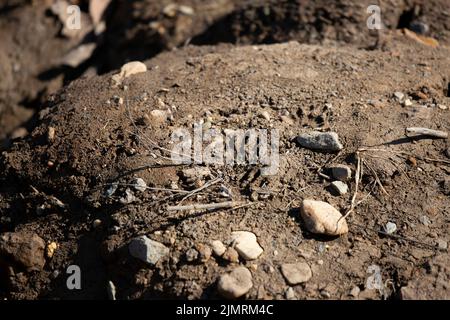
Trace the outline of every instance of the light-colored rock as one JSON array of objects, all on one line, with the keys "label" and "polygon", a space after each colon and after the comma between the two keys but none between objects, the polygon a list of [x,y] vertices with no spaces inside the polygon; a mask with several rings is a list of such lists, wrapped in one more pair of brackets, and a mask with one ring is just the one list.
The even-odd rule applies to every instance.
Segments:
[{"label": "light-colored rock", "polygon": [[304,133],[301,134],[297,137],[297,141],[301,146],[309,149],[326,151],[330,151],[330,152],[342,150],[344,146],[339,142],[339,138],[337,132],[322,132],[312,131],[314,132]]},{"label": "light-colored rock", "polygon": [[116,288],[113,282],[111,281],[108,282],[107,291],[109,300],[116,300]]},{"label": "light-colored rock", "polygon": [[263,252],[263,250],[259,244],[258,244],[256,235],[254,233],[246,231],[234,231],[231,235],[231,241],[232,245],[241,257],[246,260],[253,260],[258,258]]},{"label": "light-colored rock", "polygon": [[93,228],[98,228],[102,223],[103,222],[99,219],[95,219],[92,224]]},{"label": "light-colored rock", "polygon": [[215,255],[220,257],[221,256],[225,253],[226,249],[226,248],[222,242],[218,240],[215,240],[211,242],[211,244],[212,250]]},{"label": "light-colored rock", "polygon": [[442,239],[438,239],[437,242],[438,248],[441,250],[447,250],[448,246],[448,245],[447,241],[446,241]]},{"label": "light-colored rock", "polygon": [[386,224],[384,228],[386,233],[391,234],[393,234],[397,229],[397,227],[395,223],[389,222],[387,223]]},{"label": "light-colored rock", "polygon": [[333,191],[340,195],[344,195],[348,192],[348,188],[347,184],[341,181],[333,181],[330,185]]},{"label": "light-colored rock", "polygon": [[252,276],[250,271],[246,267],[239,266],[232,271],[228,273],[221,275],[218,281],[217,287],[219,292],[224,298],[231,299],[235,299],[240,297],[244,295],[253,287]]},{"label": "light-colored rock", "polygon": [[423,215],[419,218],[419,219],[422,224],[426,226],[429,226],[431,223],[430,219],[427,216]]},{"label": "light-colored rock", "polygon": [[285,294],[285,298],[288,300],[294,300],[296,299],[296,295],[294,289],[291,287],[290,287],[286,290]]},{"label": "light-colored rock", "polygon": [[295,263],[289,263],[281,265],[281,271],[287,282],[291,285],[295,285],[306,282],[312,277],[312,272],[310,266],[305,262],[299,262]]},{"label": "light-colored rock", "polygon": [[132,182],[133,186],[136,190],[141,192],[145,192],[147,188],[147,185],[145,181],[141,178],[137,178]]},{"label": "light-colored rock", "polygon": [[169,248],[158,242],[150,239],[146,236],[140,236],[135,238],[130,242],[129,247],[129,251],[132,256],[145,262],[151,265],[155,265],[161,258],[168,255],[170,251]]},{"label": "light-colored rock", "polygon": [[340,235],[348,232],[348,227],[346,222],[339,211],[329,204],[325,202],[307,199],[303,200],[300,212],[301,216],[305,223],[306,228],[313,233],[331,235]]},{"label": "light-colored rock", "polygon": [[129,77],[132,75],[145,72],[147,71],[147,68],[145,64],[141,62],[137,61],[133,61],[127,63],[122,66],[120,71],[119,73],[112,76],[112,79],[115,85],[117,85],[121,84],[124,79]]},{"label": "light-colored rock", "polygon": [[51,142],[55,139],[56,131],[55,127],[53,127],[49,126],[48,128],[47,135],[47,139],[50,143]]},{"label": "light-colored rock", "polygon": [[354,286],[350,292],[350,296],[357,298],[361,290],[360,289],[358,286],[355,286],[355,288]]},{"label": "light-colored rock", "polygon": [[412,101],[408,98],[403,101],[403,105],[406,107],[411,107],[413,105]]},{"label": "light-colored rock", "polygon": [[46,255],[48,258],[52,258],[55,252],[58,247],[58,244],[56,242],[52,242],[48,244],[46,248]]},{"label": "light-colored rock", "polygon": [[119,202],[123,204],[129,204],[137,200],[133,193],[128,187],[125,191],[125,195],[119,199]]},{"label": "light-colored rock", "polygon": [[344,182],[348,181],[351,177],[351,168],[345,165],[336,165],[332,167],[331,166],[332,174],[333,178],[339,181],[343,181]]},{"label": "light-colored rock", "polygon": [[270,113],[266,110],[261,110],[263,111],[260,111],[259,115],[263,118],[268,121],[272,120],[271,119]]},{"label": "light-colored rock", "polygon": [[192,262],[198,259],[199,253],[196,249],[190,248],[192,249],[187,250],[186,254],[185,254],[187,262]]},{"label": "light-colored rock", "polygon": [[394,96],[398,102],[402,102],[405,97],[405,94],[401,92],[396,92],[395,91]]}]

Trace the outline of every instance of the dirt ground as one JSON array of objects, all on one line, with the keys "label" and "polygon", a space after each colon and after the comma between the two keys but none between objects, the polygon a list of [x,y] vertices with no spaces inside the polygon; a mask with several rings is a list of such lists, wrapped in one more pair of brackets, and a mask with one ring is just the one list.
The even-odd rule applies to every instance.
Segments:
[{"label": "dirt ground", "polygon": [[[2,143],[0,161],[0,237],[14,232],[17,238],[9,242],[0,239],[0,299],[107,299],[111,281],[118,299],[218,299],[217,277],[243,264],[251,271],[253,285],[243,298],[250,299],[450,299],[450,258],[448,254],[450,203],[450,143],[447,139],[411,138],[404,135],[407,127],[423,127],[450,132],[450,12],[446,1],[386,1],[381,3],[384,31],[369,31],[366,26],[368,1],[177,1],[190,9],[167,10],[170,1],[113,1],[104,14],[105,32],[97,34],[89,28],[84,35],[63,35],[62,24],[51,10],[51,1],[5,1],[0,6],[0,71],[0,139]],[[263,176],[259,165],[175,165],[170,161],[171,135],[177,128],[191,129],[196,121],[217,129],[280,129],[280,168],[274,176]],[[323,237],[308,232],[298,212],[303,199],[326,201],[345,214],[355,202],[356,208],[347,218],[350,232],[339,237]],[[264,251],[257,259],[232,261],[209,253],[212,240],[219,240],[228,245],[232,231],[252,231]],[[142,234],[165,245],[171,251],[153,267],[129,255],[129,241]],[[312,130],[337,133],[344,148],[339,152],[320,152],[301,147],[294,138]],[[344,163],[353,170],[348,193],[339,196],[331,191],[331,166]],[[281,271],[282,264],[304,261],[311,267],[312,277],[302,284],[289,285]],[[96,43],[92,55],[73,68],[62,64],[64,56],[82,43]],[[148,71],[127,77],[118,87],[111,78],[125,62],[135,60],[145,61]],[[173,211],[167,206],[224,202],[246,203],[230,209]],[[82,272],[82,290],[68,290],[66,269],[77,264]],[[375,267],[381,271],[382,288],[371,290],[366,281]],[[185,173],[188,168],[208,168],[211,174],[188,181]],[[430,29],[420,35],[404,30],[420,22]],[[136,177],[144,180],[149,188],[142,192],[132,186]],[[396,223],[397,230],[391,236],[384,231],[387,222]],[[410,104],[399,102],[395,92],[409,96]],[[74,1],[87,17],[87,2]],[[34,233],[44,241],[35,240],[21,247]],[[356,183],[355,172],[362,167],[362,179]],[[47,253],[52,242],[58,244],[53,253]]]}]

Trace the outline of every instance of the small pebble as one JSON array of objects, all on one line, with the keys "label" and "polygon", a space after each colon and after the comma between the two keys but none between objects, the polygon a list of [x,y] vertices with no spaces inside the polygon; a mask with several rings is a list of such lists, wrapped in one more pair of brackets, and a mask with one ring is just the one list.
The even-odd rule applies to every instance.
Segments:
[{"label": "small pebble", "polygon": [[231,240],[232,246],[244,260],[253,260],[258,258],[263,252],[263,250],[259,244],[258,244],[256,235],[254,233],[246,231],[236,231],[231,233]]},{"label": "small pebble", "polygon": [[266,120],[269,121],[271,120],[271,117],[268,111],[264,110],[260,112],[260,116]]},{"label": "small pebble", "polygon": [[192,248],[188,250],[185,255],[188,262],[192,262],[198,259],[199,254],[198,251]]},{"label": "small pebble", "polygon": [[56,242],[51,242],[51,243],[47,245],[46,250],[46,255],[48,258],[52,258],[54,254],[54,253],[58,246]]},{"label": "small pebble", "polygon": [[413,105],[412,101],[408,98],[409,99],[405,99],[403,103],[403,104],[405,107],[409,107]]},{"label": "small pebble", "polygon": [[117,189],[119,184],[117,183],[119,182],[115,182],[111,184],[110,184],[107,189],[106,188],[105,195],[106,197],[110,197],[115,193]]},{"label": "small pebble", "polygon": [[136,199],[133,193],[130,189],[127,188],[125,191],[125,196],[120,198],[119,201],[120,203],[125,204],[129,204],[135,201],[136,201]]},{"label": "small pebble", "polygon": [[287,282],[291,285],[295,285],[306,282],[312,277],[312,272],[309,266],[306,262],[299,262],[297,263],[293,263],[283,264],[281,267],[281,271]]},{"label": "small pebble", "polygon": [[147,185],[145,181],[141,178],[137,178],[132,182],[133,186],[136,190],[141,192],[145,192],[147,188]]},{"label": "small pebble", "polygon": [[92,224],[93,228],[98,228],[102,223],[103,222],[99,219],[95,219]]},{"label": "small pebble", "polygon": [[360,290],[361,289],[357,286],[355,286],[355,288],[354,286],[350,292],[350,296],[355,297],[355,298],[359,296]]},{"label": "small pebble", "polygon": [[300,134],[296,139],[299,144],[303,147],[310,149],[326,151],[338,151],[343,149],[343,145],[339,142],[339,138],[337,133],[333,132],[322,132],[312,131],[314,132],[304,133]]},{"label": "small pebble", "polygon": [[427,216],[423,215],[419,218],[419,219],[422,224],[426,226],[429,226],[431,223],[430,219]]},{"label": "small pebble", "polygon": [[156,241],[150,239],[146,236],[135,237],[130,243],[129,246],[129,251],[132,256],[145,262],[151,265],[155,265],[161,258],[168,255],[170,251],[167,247],[160,243]]},{"label": "small pebble", "polygon": [[253,287],[252,276],[249,270],[243,266],[239,266],[232,271],[228,273],[224,274],[220,276],[217,285],[218,291],[224,298],[231,299],[235,299],[240,297],[244,295]]},{"label": "small pebble", "polygon": [[318,234],[334,235],[340,235],[348,232],[348,227],[345,220],[339,211],[329,204],[325,202],[306,199],[303,200],[300,212],[306,227],[310,232]]},{"label": "small pebble", "polygon": [[386,224],[384,228],[386,233],[391,234],[393,234],[397,229],[397,227],[395,223],[389,222],[387,223]]},{"label": "small pebble", "polygon": [[56,129],[55,128],[50,126],[49,128],[48,126],[47,139],[50,142],[52,142],[55,138]]},{"label": "small pebble", "polygon": [[116,288],[113,282],[112,281],[108,281],[107,291],[109,299],[110,300],[116,300]]},{"label": "small pebble", "polygon": [[120,73],[113,75],[112,78],[113,81],[115,86],[121,84],[124,79],[132,75],[145,72],[147,71],[147,68],[145,64],[141,62],[137,61],[133,61],[125,64],[121,67]]},{"label": "small pebble", "polygon": [[212,250],[209,246],[202,244],[198,244],[197,246],[196,244],[196,249],[198,252],[198,258],[201,262],[205,262],[209,260],[212,254]]},{"label": "small pebble", "polygon": [[331,294],[326,290],[322,290],[321,289],[320,294],[322,297],[327,299],[331,298]]},{"label": "small pebble", "polygon": [[438,248],[442,250],[447,250],[448,246],[448,243],[446,241],[442,239],[438,239],[437,242]]},{"label": "small pebble", "polygon": [[339,195],[345,195],[348,191],[348,185],[341,181],[333,181],[330,186],[331,186],[332,190],[338,194]]},{"label": "small pebble", "polygon": [[212,250],[215,255],[220,257],[221,256],[225,253],[226,249],[226,248],[222,242],[218,240],[215,240],[211,242],[211,244]]},{"label": "small pebble", "polygon": [[331,167],[332,173],[332,175],[336,180],[346,182],[344,181],[348,181],[351,177],[351,170],[348,166],[344,165],[338,165]]},{"label": "small pebble", "polygon": [[222,256],[223,259],[233,263],[238,263],[239,261],[239,255],[237,251],[233,248],[232,247],[228,247]]},{"label": "small pebble", "polygon": [[285,294],[285,298],[288,300],[294,300],[296,299],[296,295],[294,289],[291,287],[290,287],[286,290]]},{"label": "small pebble", "polygon": [[395,91],[394,96],[398,102],[402,102],[405,97],[405,95],[401,92],[396,92]]}]

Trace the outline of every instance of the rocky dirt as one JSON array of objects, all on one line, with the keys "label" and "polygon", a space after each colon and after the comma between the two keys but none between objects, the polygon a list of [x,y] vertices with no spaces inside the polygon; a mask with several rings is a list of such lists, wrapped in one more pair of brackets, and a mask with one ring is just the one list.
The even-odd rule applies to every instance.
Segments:
[{"label": "rocky dirt", "polygon": [[[169,2],[143,1],[116,1],[106,10],[106,31],[101,35],[91,35],[97,48],[87,60],[73,68],[61,67],[61,57],[83,41],[74,36],[62,36],[61,24],[49,8],[49,2],[8,1],[1,8],[2,36],[7,44],[0,51],[6,58],[0,60],[8,81],[1,80],[0,107],[4,145],[0,160],[0,298],[12,299],[156,299],[169,298],[214,299],[219,297],[249,299],[450,299],[449,272],[450,144],[447,139],[406,136],[406,127],[421,127],[450,132],[449,14],[445,1],[424,1],[416,6],[410,1],[392,1],[386,4],[385,30],[378,32],[366,30],[366,2],[341,1],[286,1],[276,5],[270,1],[192,1],[167,9]],[[194,123],[223,132],[228,129],[279,129],[280,166],[275,175],[264,176],[261,165],[176,165],[171,161],[172,133],[182,127],[192,132]],[[297,136],[334,132],[338,148],[315,150]],[[147,70],[116,81],[121,66],[128,60],[144,61]],[[68,266],[77,264],[81,271],[81,290],[68,290],[66,283]],[[327,202],[338,211],[309,212],[304,205],[306,199]],[[32,36],[24,30],[6,31],[30,15],[27,28],[41,25],[45,32]],[[327,220],[313,227],[308,219],[337,219],[347,213],[346,226],[335,232]],[[177,210],[173,206],[202,205],[229,202],[228,208]],[[430,27],[423,35],[399,28],[413,28],[419,22]],[[17,138],[11,134],[25,128]],[[86,3],[78,2],[86,13]]]}]

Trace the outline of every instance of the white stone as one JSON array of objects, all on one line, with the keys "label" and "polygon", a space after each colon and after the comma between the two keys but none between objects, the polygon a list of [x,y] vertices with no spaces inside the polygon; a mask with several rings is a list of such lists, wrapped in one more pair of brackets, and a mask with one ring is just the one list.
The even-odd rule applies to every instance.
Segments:
[{"label": "white stone", "polygon": [[211,242],[211,244],[212,250],[215,255],[220,257],[221,256],[225,253],[226,249],[226,248],[222,242],[218,240],[215,240]]},{"label": "white stone", "polygon": [[288,300],[294,300],[296,299],[296,295],[294,289],[291,287],[290,287],[286,290],[285,294],[285,298]]},{"label": "white stone", "polygon": [[360,288],[357,286],[355,286],[355,288],[354,286],[350,292],[350,295],[356,298],[356,296],[357,298],[360,292]]},{"label": "white stone", "polygon": [[287,282],[291,285],[295,285],[306,282],[312,277],[312,272],[310,266],[305,262],[300,262],[296,263],[289,263],[281,265],[281,271]]},{"label": "white stone", "polygon": [[116,300],[116,288],[113,282],[111,281],[108,282],[107,290],[108,296],[110,300]]},{"label": "white stone", "polygon": [[145,192],[147,188],[147,185],[145,181],[141,178],[136,178],[133,182],[133,186],[136,190],[141,192]]},{"label": "white stone", "polygon": [[348,191],[348,185],[341,181],[333,181],[331,184],[332,189],[338,194],[341,195],[345,195]]},{"label": "white stone", "polygon": [[121,67],[120,73],[116,74],[112,76],[112,80],[114,81],[115,85],[119,85],[126,78],[131,76],[132,75],[145,72],[147,71],[147,68],[145,64],[141,62],[137,61],[133,61],[125,64]]},{"label": "white stone", "polygon": [[268,121],[272,120],[271,119],[270,113],[266,110],[264,110],[260,112],[260,116],[266,120]]},{"label": "white stone", "polygon": [[129,247],[129,251],[132,256],[152,265],[154,265],[163,257],[169,254],[169,249],[162,244],[156,241],[152,240],[145,236],[141,236],[136,238],[135,238],[130,242]]},{"label": "white stone", "polygon": [[385,229],[386,233],[391,234],[393,234],[397,229],[397,227],[395,223],[389,222],[387,224],[386,222]]},{"label": "white stone", "polygon": [[348,232],[348,227],[346,222],[339,211],[329,204],[325,202],[307,199],[303,200],[300,212],[301,216],[305,223],[306,228],[313,233],[331,235],[340,235]]},{"label": "white stone", "polygon": [[396,92],[395,91],[394,96],[397,100],[397,101],[402,102],[405,97],[405,95],[401,92]]},{"label": "white stone", "polygon": [[218,281],[217,287],[219,292],[224,298],[231,299],[235,299],[240,297],[244,295],[253,287],[252,276],[249,270],[243,266],[239,266],[232,271],[228,273],[221,275]]},{"label": "white stone", "polygon": [[409,107],[413,105],[412,101],[409,99],[405,99],[403,103],[403,104],[405,107]]},{"label": "white stone", "polygon": [[231,233],[231,241],[232,245],[242,258],[246,260],[253,260],[258,258],[263,252],[263,250],[259,244],[258,244],[256,235],[251,232],[245,231],[236,231]]}]

